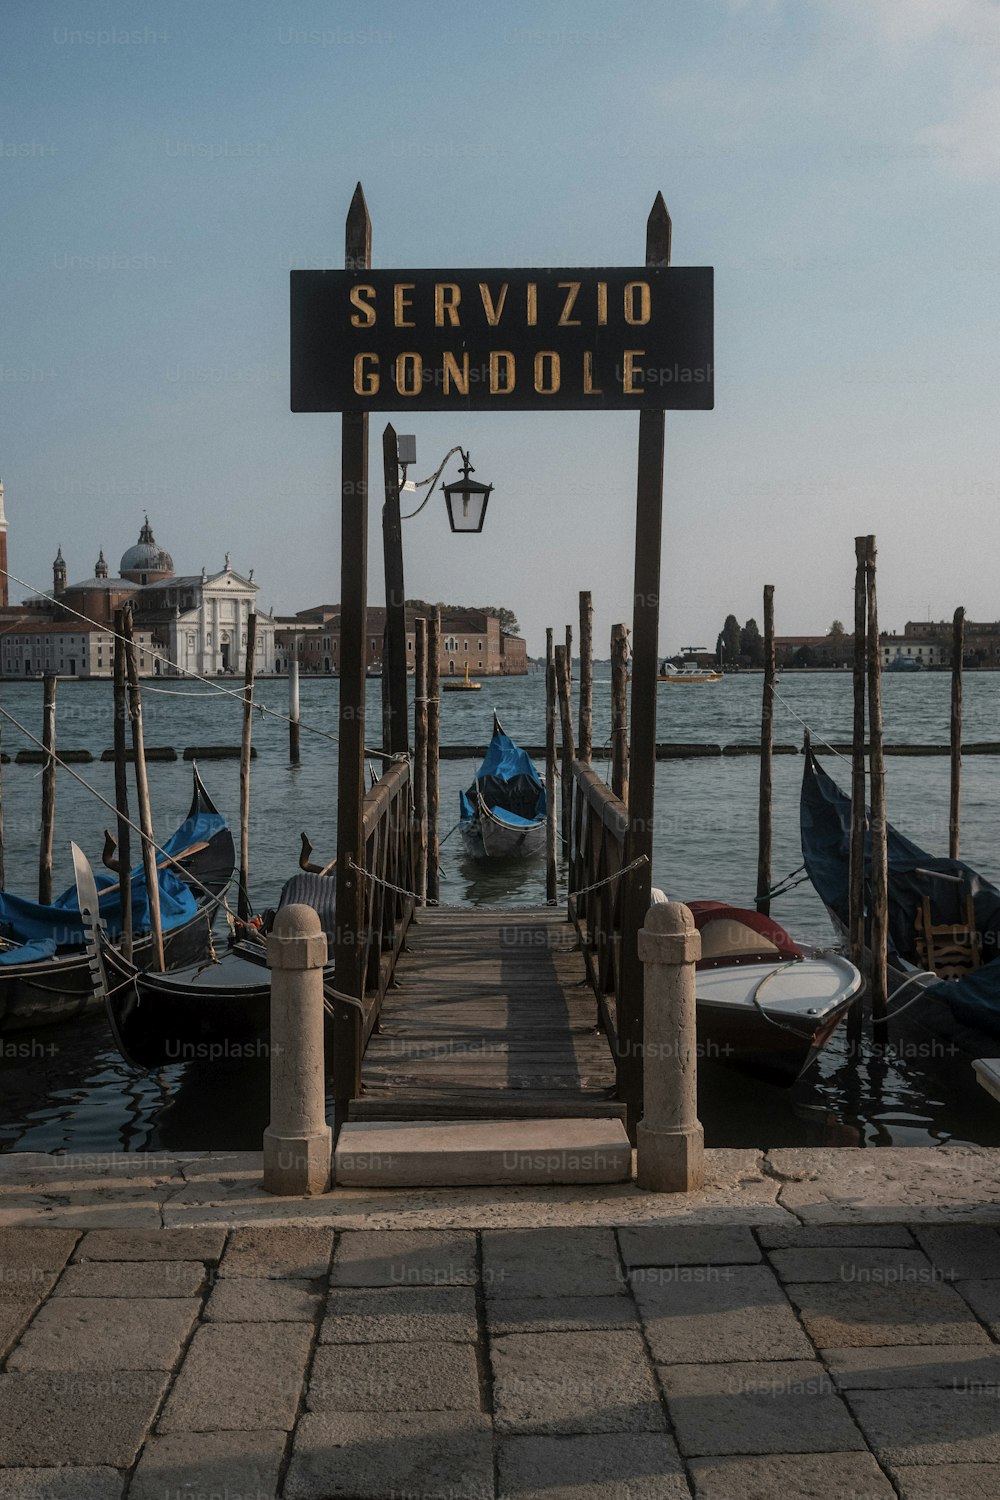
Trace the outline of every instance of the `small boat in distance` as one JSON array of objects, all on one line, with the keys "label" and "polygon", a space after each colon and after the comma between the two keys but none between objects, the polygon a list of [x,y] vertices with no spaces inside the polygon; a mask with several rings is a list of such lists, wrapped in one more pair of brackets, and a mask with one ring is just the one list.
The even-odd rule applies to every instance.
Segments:
[{"label": "small boat in distance", "polygon": [[460,793],[460,828],[469,852],[478,858],[529,857],[541,851],[544,845],[546,828],[546,790],[538,772],[527,753],[505,734],[494,711],[492,739],[472,784],[466,792]]},{"label": "small boat in distance", "polygon": [[466,664],[464,680],[460,679],[445,679],[441,684],[444,690],[452,692],[459,691],[477,691],[481,689],[481,683],[470,681],[468,662]]},{"label": "small boat in distance", "polygon": [[696,661],[685,661],[678,666],[666,659],[659,663],[658,682],[679,683],[714,683],[722,680],[722,673],[711,668],[700,667]]}]

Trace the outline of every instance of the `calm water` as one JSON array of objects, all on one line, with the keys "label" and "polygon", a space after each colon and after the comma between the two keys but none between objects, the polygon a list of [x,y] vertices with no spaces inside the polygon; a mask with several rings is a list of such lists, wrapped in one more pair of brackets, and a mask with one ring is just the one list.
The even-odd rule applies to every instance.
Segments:
[{"label": "calm water", "polygon": [[[180,1065],[155,1079],[134,1076],[117,1055],[101,1020],[0,1038],[0,1150],[79,1150],[257,1147],[267,1115],[266,1078],[246,1071],[211,1081]],[[1000,1145],[1000,1109],[973,1083],[968,1064],[943,1057],[913,1060],[869,1052],[861,1062],[850,1062],[836,1039],[813,1072],[791,1092],[768,1088],[721,1067],[702,1067],[701,1112],[709,1145],[918,1144],[948,1140]],[[756,871],[757,757],[659,762],[653,879],[674,898],[713,897],[751,905]],[[302,681],[302,766],[288,767],[286,725],[266,716],[255,718],[251,827],[252,892],[258,908],[272,904],[297,861],[299,831],[306,830],[321,860],[335,853],[337,682]],[[722,744],[752,741],[759,735],[761,679],[747,674],[707,686],[660,685],[658,739]],[[531,862],[511,887],[464,858],[458,837],[447,839],[473,763],[441,761],[442,899],[451,903],[532,904],[544,901],[544,865]],[[536,744],[545,740],[542,676],[485,681],[481,693],[442,696],[442,740],[454,743],[480,743],[488,737],[492,706],[515,739]],[[144,694],[147,745],[237,744],[241,733],[239,699],[180,685]],[[887,760],[889,817],[930,851],[947,852],[948,759],[934,757]],[[775,742],[799,746],[805,719],[817,740],[849,741],[852,715],[850,674],[798,673],[782,678]],[[901,743],[945,743],[948,737],[950,680],[947,673],[884,678],[886,739]],[[963,773],[962,856],[993,880],[1000,880],[1000,757],[967,757]],[[7,889],[31,894],[37,878],[40,784],[38,767],[3,767]],[[112,744],[110,684],[59,683],[59,747],[103,751]],[[71,880],[70,837],[96,855],[112,814],[63,771],[58,785],[56,888]],[[798,806],[801,756],[775,758],[775,880],[799,867]],[[190,796],[190,768],[182,762],[149,765],[156,833],[167,834],[185,814]],[[1000,674],[969,674],[965,684],[965,739],[1000,740]],[[804,940],[833,941],[826,914],[808,882],[775,901],[774,916]],[[235,827],[238,813],[238,763],[224,760],[202,766],[208,788]],[[4,707],[38,735],[42,718],[39,684],[0,685]],[[113,767],[98,761],[74,769],[108,800],[113,800]],[[610,683],[595,682],[595,743],[609,735]],[[285,711],[287,684],[268,680],[258,685],[258,702]],[[372,681],[369,694],[369,745],[379,745],[380,683]],[[2,742],[8,754],[30,744],[5,722]],[[832,759],[826,763],[846,786],[850,766]]]}]

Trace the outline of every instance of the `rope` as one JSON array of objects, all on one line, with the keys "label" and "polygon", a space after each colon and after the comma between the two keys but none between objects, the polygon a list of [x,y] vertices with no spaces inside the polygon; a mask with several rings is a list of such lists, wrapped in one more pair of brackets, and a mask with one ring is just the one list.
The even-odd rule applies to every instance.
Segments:
[{"label": "rope", "polygon": [[767,899],[771,899],[788,891],[795,888],[809,878],[808,872],[806,872],[804,864],[798,867],[780,880],[767,892]]},{"label": "rope", "polygon": [[828,742],[814,732],[812,727],[791,705],[778,691],[776,686],[771,686],[775,697],[807,731],[813,739],[837,757],[843,760],[848,764],[852,763],[849,757],[845,756]]},{"label": "rope", "polygon": [[[234,699],[242,705],[246,702],[246,688],[230,689],[172,661],[169,657],[151,647],[146,652],[154,660],[163,662],[174,671],[203,685],[211,691]],[[32,591],[35,595],[87,624],[95,626],[117,640],[126,640],[109,625],[95,620],[72,608],[56,597],[34,588],[32,584],[7,571],[7,578]],[[303,729],[335,744],[339,743],[339,737],[301,720],[295,721],[287,714],[262,704],[254,704],[261,715],[274,717],[287,724],[296,723]],[[365,753],[385,759],[400,759],[406,758],[380,748],[372,749],[365,747]],[[152,687],[146,684],[149,691],[186,696],[183,691]],[[190,694],[199,697],[204,694]]]}]

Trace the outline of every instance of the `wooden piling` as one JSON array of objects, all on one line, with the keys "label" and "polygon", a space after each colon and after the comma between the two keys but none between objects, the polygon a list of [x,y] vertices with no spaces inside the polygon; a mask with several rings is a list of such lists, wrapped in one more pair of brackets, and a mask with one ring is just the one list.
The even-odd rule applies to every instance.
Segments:
[{"label": "wooden piling", "polygon": [[[291,764],[296,765],[300,764],[300,711],[299,666],[297,656],[293,655],[288,661],[289,685],[289,759]],[[293,650],[297,649],[293,644]]]},{"label": "wooden piling", "polygon": [[573,763],[575,756],[574,733],[572,716],[569,647],[557,646],[555,650],[555,668],[561,732],[562,822],[562,845],[563,857],[569,858],[572,843]]},{"label": "wooden piling", "polygon": [[557,900],[557,835],[556,794],[556,739],[555,728],[556,694],[555,664],[552,628],[547,628],[546,637],[546,901],[553,906]]},{"label": "wooden piling", "polygon": [[152,951],[150,968],[161,973],[165,970],[157,869],[145,755],[138,659],[133,632],[132,610],[130,606],[123,611],[123,630],[130,719],[131,723],[139,820],[150,923]]},{"label": "wooden piling", "polygon": [[963,668],[965,612],[963,607],[955,610],[953,622],[952,675],[951,684],[950,769],[949,858],[958,860],[960,852],[960,814],[962,750],[963,690]]},{"label": "wooden piling", "polygon": [[579,598],[580,632],[580,652],[578,757],[584,764],[590,764],[592,756],[593,704],[593,618],[592,597],[590,591],[580,591]]},{"label": "wooden piling", "polygon": [[42,801],[39,867],[39,903],[45,905],[52,903],[52,871],[56,794],[56,677],[47,673],[43,680],[43,713],[42,742],[46,757],[42,777]]},{"label": "wooden piling", "polygon": [[427,804],[428,750],[428,635],[426,618],[418,617],[415,622],[414,747],[414,777],[413,800],[416,829],[416,893],[419,906],[426,903],[428,851]]},{"label": "wooden piling", "polygon": [[128,714],[126,691],[127,672],[124,633],[124,611],[119,608],[114,611],[114,742],[113,749],[117,819],[117,855],[119,871],[121,914],[121,952],[126,961],[131,962],[133,954],[133,929],[131,873],[131,830],[129,817],[127,766],[126,725]]},{"label": "wooden piling", "polygon": [[[867,630],[866,537],[855,537],[856,566],[854,606],[852,766],[851,781],[851,824],[849,853],[848,932],[849,958],[863,972],[865,947],[864,887],[865,881],[864,852],[866,822],[865,771],[865,711]],[[848,1040],[852,1053],[857,1056],[862,1034],[863,1008],[860,998],[850,1008],[847,1019]]]},{"label": "wooden piling", "polygon": [[629,751],[627,722],[628,631],[624,623],[613,625],[611,643],[612,698],[611,731],[611,750],[612,768],[611,785],[614,795],[627,805],[629,793]]},{"label": "wooden piling", "polygon": [[428,632],[427,681],[427,861],[426,893],[428,904],[439,902],[439,817],[440,671],[441,614],[439,606],[434,607]]},{"label": "wooden piling", "polygon": [[257,616],[255,612],[249,612],[247,620],[247,636],[245,666],[240,765],[240,868],[238,894],[238,917],[244,921],[249,919],[251,908],[249,896],[249,825],[253,698],[255,669]]},{"label": "wooden piling", "polygon": [[888,1006],[887,952],[888,938],[888,877],[881,686],[881,665],[877,607],[876,568],[876,538],[870,535],[866,540],[867,620],[868,637],[867,644],[871,826],[871,999],[874,1040],[883,1047],[888,1040],[887,1016]]},{"label": "wooden piling", "polygon": [[5,854],[3,812],[3,786],[2,763],[2,724],[0,724],[0,892],[5,891]]},{"label": "wooden piling", "polygon": [[773,724],[775,693],[775,666],[773,585],[765,585],[763,593],[764,645],[764,669],[761,726],[758,825],[758,848],[756,910],[763,915],[770,915],[770,895],[772,880],[773,794],[772,771],[773,749]]}]

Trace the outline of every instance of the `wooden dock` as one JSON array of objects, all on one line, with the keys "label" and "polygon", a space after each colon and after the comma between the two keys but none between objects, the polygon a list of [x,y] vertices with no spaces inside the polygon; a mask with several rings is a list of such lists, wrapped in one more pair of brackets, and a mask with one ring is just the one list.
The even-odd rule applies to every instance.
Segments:
[{"label": "wooden dock", "polygon": [[362,1066],[362,1093],[350,1105],[351,1120],[491,1119],[597,1117],[623,1118],[625,1106],[615,1099],[615,1067],[607,1037],[596,1030],[596,1008],[573,927],[562,909],[544,908],[503,911],[425,907],[407,930],[407,947],[396,968],[397,987],[385,994],[379,1030],[371,1035]]}]

